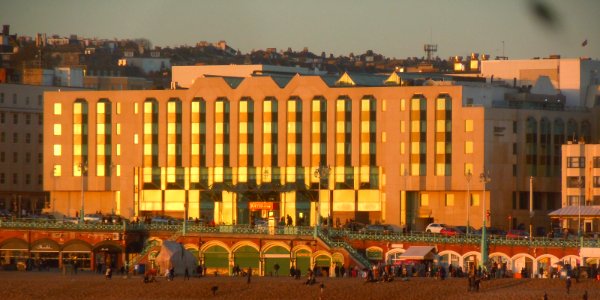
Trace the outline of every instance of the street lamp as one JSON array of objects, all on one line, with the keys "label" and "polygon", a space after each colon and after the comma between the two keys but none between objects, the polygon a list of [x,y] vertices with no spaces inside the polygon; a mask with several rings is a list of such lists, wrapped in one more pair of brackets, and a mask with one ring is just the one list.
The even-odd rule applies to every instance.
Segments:
[{"label": "street lamp", "polygon": [[467,172],[467,174],[465,175],[467,182],[467,220],[466,233],[468,237],[470,233],[470,214],[469,212],[471,203],[470,194],[470,182],[472,178],[472,174],[470,168]]},{"label": "street lamp", "polygon": [[529,214],[530,220],[529,218],[530,227],[529,225],[530,240],[530,242],[533,237],[533,223],[532,225],[534,213],[533,210],[533,176],[530,176],[530,185],[529,190],[530,188],[529,199]]},{"label": "street lamp", "polygon": [[317,236],[318,228],[320,224],[321,220],[320,219],[320,213],[319,206],[320,202],[321,180],[323,179],[327,179],[332,169],[328,166],[320,166],[319,168],[315,169],[314,173],[314,177],[318,179],[318,192],[319,194],[318,199],[315,206],[316,214],[316,223],[314,227],[314,237],[316,238]]},{"label": "street lamp", "polygon": [[585,185],[585,179],[581,176],[579,176],[577,182],[580,189],[580,194],[578,198],[578,238],[581,238],[581,202],[582,200],[585,196],[583,192],[581,191],[584,189]]},{"label": "street lamp", "polygon": [[87,167],[87,162],[80,162],[78,165],[78,170],[80,171],[81,177],[81,198],[80,219],[80,224],[84,224],[84,177],[86,173],[87,175],[87,171],[88,165]]},{"label": "street lamp", "polygon": [[483,184],[482,215],[483,220],[482,223],[481,246],[481,263],[484,268],[487,263],[488,253],[486,235],[486,212],[485,207],[486,199],[485,201],[486,189],[486,184],[492,181],[488,171],[487,175],[485,171],[480,174],[480,180]]}]

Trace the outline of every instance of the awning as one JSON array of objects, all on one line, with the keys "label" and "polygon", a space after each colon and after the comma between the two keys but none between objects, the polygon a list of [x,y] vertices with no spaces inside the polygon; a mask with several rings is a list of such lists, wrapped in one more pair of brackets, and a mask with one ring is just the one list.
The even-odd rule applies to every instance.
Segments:
[{"label": "awning", "polygon": [[410,246],[404,253],[400,255],[400,260],[433,260],[436,254],[436,246]]},{"label": "awning", "polygon": [[551,212],[548,214],[551,218],[570,217],[579,217],[581,214],[581,217],[595,217],[600,218],[600,206],[567,206]]},{"label": "awning", "polygon": [[596,248],[584,247],[580,249],[580,256],[587,258],[600,258],[600,248]]}]

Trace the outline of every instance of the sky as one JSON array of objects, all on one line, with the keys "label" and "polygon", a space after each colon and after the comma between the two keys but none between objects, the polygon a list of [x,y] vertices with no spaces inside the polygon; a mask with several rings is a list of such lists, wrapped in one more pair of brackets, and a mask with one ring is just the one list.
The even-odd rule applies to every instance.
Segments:
[{"label": "sky", "polygon": [[[260,49],[275,48],[279,51],[289,48],[297,52],[306,47],[315,54],[327,53],[336,55],[361,54],[370,49],[389,58],[423,57],[423,44],[438,44],[437,56],[446,59],[451,56],[466,56],[473,52],[519,59],[542,57],[557,54],[564,58],[587,57],[600,59],[600,0],[347,0],[104,0],[93,1],[70,0],[0,0],[0,23],[10,25],[11,34],[34,37],[36,33],[65,36],[76,34],[81,37],[107,39],[126,39],[145,38],[150,40],[153,46],[170,47],[185,45],[192,46],[201,41],[216,42],[224,39],[231,47],[244,53]],[[534,3],[542,3],[547,9],[532,9]],[[587,46],[581,46],[586,39]]]}]

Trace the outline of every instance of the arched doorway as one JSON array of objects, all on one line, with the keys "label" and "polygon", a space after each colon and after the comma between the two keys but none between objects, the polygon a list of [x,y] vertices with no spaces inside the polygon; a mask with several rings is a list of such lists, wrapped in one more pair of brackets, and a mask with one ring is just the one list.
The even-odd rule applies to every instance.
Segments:
[{"label": "arched doorway", "polygon": [[497,253],[493,253],[489,255],[489,263],[491,267],[490,272],[492,277],[497,278],[502,278],[507,276],[511,277],[513,273],[509,270],[512,270],[512,264],[510,258],[506,255],[502,253],[498,252]]},{"label": "arched doorway", "polygon": [[517,278],[531,278],[534,273],[534,263],[533,265],[534,259],[531,255],[517,255],[512,258],[513,267],[512,271]]},{"label": "arched doorway", "polygon": [[311,251],[307,249],[300,249],[295,252],[295,266],[297,271],[299,271],[301,275],[303,275],[307,274],[308,270],[312,268],[311,265]]},{"label": "arched doorway", "polygon": [[388,264],[395,265],[400,265],[402,261],[401,256],[405,251],[405,249],[397,248],[395,249],[393,249],[387,252],[386,257],[386,261]]},{"label": "arched doorway", "polygon": [[102,273],[109,267],[113,270],[118,270],[116,269],[123,265],[122,258],[122,246],[108,242],[104,242],[106,243],[101,243],[94,248],[94,264],[93,268],[97,273]]},{"label": "arched doorway", "polygon": [[229,251],[224,247],[220,245],[211,245],[201,252],[202,258],[202,262],[204,266],[204,270],[205,274],[229,274]]},{"label": "arched doorway", "polygon": [[326,253],[319,253],[314,256],[314,263],[316,276],[318,276],[329,277],[330,269],[332,265],[332,258],[330,254]]},{"label": "arched doorway", "polygon": [[0,246],[0,260],[3,270],[25,270],[26,263],[29,256],[29,247],[28,243],[20,239],[14,238],[8,240]]},{"label": "arched doorway", "polygon": [[72,266],[74,270],[79,269],[84,269],[91,270],[91,264],[92,246],[82,241],[77,240],[71,242],[64,246],[61,252],[62,256],[62,265]]},{"label": "arched doorway", "polygon": [[35,242],[32,245],[30,253],[34,261],[34,265],[40,270],[47,270],[51,268],[59,268],[59,257],[60,247],[57,242],[49,239],[43,239]]},{"label": "arched doorway", "polygon": [[240,268],[245,272],[251,266],[253,275],[255,274],[259,274],[260,260],[259,251],[255,248],[249,245],[243,245],[233,250],[233,256],[234,266],[238,266]]},{"label": "arched doorway", "polygon": [[455,277],[458,272],[458,268],[460,267],[460,255],[457,253],[453,251],[443,251],[439,253],[440,261],[440,265],[444,267],[448,272],[449,276]]},{"label": "arched doorway", "polygon": [[[288,276],[290,269],[290,251],[282,246],[274,246],[269,248],[265,251],[263,255],[265,263],[264,275],[269,275]],[[276,263],[279,267],[279,270],[276,272],[274,267]]]}]

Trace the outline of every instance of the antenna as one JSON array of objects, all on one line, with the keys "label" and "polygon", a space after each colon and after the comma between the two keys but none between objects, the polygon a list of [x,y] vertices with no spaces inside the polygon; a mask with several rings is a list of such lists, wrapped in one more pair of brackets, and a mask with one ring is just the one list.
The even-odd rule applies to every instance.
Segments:
[{"label": "antenna", "polygon": [[424,47],[424,51],[426,52],[427,56],[427,61],[431,61],[432,59],[432,54],[436,52],[437,52],[437,44],[425,44]]}]

